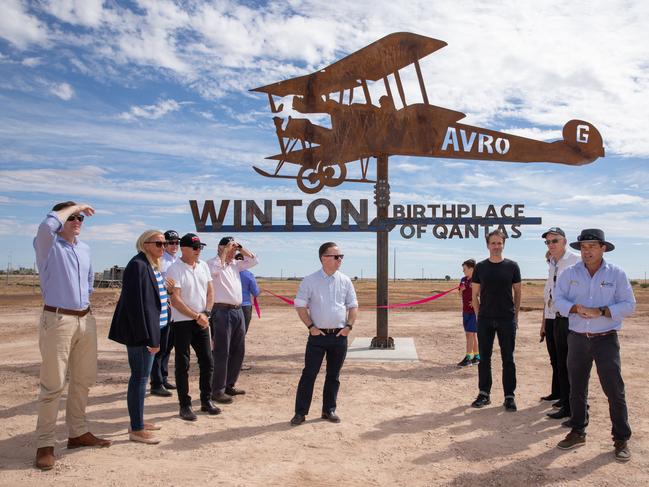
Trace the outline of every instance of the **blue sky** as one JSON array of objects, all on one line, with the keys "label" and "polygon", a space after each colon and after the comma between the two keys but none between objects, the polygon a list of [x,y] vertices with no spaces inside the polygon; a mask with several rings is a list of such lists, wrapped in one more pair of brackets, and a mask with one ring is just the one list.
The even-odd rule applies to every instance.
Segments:
[{"label": "blue sky", "polygon": [[[543,217],[543,227],[524,227],[522,238],[508,240],[506,254],[519,262],[525,277],[544,277],[544,246],[540,236],[544,228],[559,224],[573,241],[581,228],[601,227],[618,248],[608,256],[636,278],[649,271],[649,193],[649,44],[646,31],[649,5],[643,1],[493,2],[296,1],[260,2],[198,1],[4,0],[0,22],[0,236],[3,246],[0,261],[30,267],[34,261],[31,243],[37,225],[54,202],[70,199],[93,204],[98,214],[84,223],[83,237],[92,247],[95,270],[126,263],[134,253],[134,242],[143,229],[154,228],[194,231],[188,199],[302,199],[306,204],[315,197],[300,193],[292,181],[273,181],[257,175],[250,166],[273,167],[263,158],[279,152],[266,98],[248,89],[314,71],[392,32],[409,31],[447,41],[448,46],[421,61],[430,103],[467,113],[466,123],[542,140],[560,139],[563,124],[574,117],[594,123],[604,138],[607,156],[581,168],[550,164],[513,164],[398,157],[390,158],[391,203],[525,204],[525,215]],[[343,270],[354,277],[375,275],[375,236],[371,234],[242,234],[237,237],[260,255],[257,275],[302,275],[317,267],[316,248],[323,240],[338,240],[346,256]],[[482,240],[402,239],[396,230],[390,236],[390,251],[396,248],[398,277],[460,276],[460,263],[468,257],[485,258],[486,250]],[[315,195],[333,200],[372,198],[371,185],[347,184]],[[220,234],[203,234],[210,258]],[[404,74],[407,95],[418,91],[413,75]]]}]

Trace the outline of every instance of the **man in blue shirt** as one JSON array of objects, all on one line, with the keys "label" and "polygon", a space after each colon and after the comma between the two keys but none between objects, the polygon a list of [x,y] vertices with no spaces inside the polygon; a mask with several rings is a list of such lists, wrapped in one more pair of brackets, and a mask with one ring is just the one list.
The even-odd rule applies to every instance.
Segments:
[{"label": "man in blue shirt", "polygon": [[84,217],[94,215],[94,209],[90,206],[69,201],[55,205],[39,226],[33,243],[35,251],[44,305],[39,327],[39,344],[42,360],[40,372],[40,391],[38,406],[36,467],[46,471],[54,467],[55,461],[54,453],[55,431],[60,399],[68,372],[70,377],[66,410],[66,422],[69,430],[68,449],[89,446],[105,447],[111,445],[110,441],[98,438],[88,431],[85,414],[89,388],[95,383],[97,367],[97,340],[95,319],[90,309],[89,300],[93,284],[93,276],[89,247],[78,239]]},{"label": "man in blue shirt", "polygon": [[305,364],[297,390],[294,416],[290,423],[295,426],[303,423],[310,408],[315,381],[325,355],[327,358],[326,375],[323,394],[322,418],[335,423],[341,422],[335,412],[337,395],[340,385],[339,376],[347,351],[347,337],[352,328],[357,316],[358,303],[353,285],[349,277],[339,272],[344,256],[335,242],[326,242],[320,246],[318,254],[323,268],[307,276],[301,282],[295,300],[295,306],[299,317],[309,331],[305,355]]},{"label": "man in blue shirt", "polygon": [[586,437],[588,384],[593,361],[603,390],[608,399],[616,461],[625,462],[631,458],[627,442],[631,435],[625,398],[624,384],[621,373],[621,362],[617,332],[622,328],[622,319],[635,311],[635,298],[629,281],[623,270],[603,259],[603,254],[614,249],[614,245],[605,240],[604,232],[599,229],[585,229],[570,246],[581,251],[582,261],[566,269],[559,277],[556,288],[555,306],[562,316],[569,316],[568,359],[568,371],[570,384],[571,432],[557,446],[561,449],[571,449],[585,444]]},{"label": "man in blue shirt", "polygon": [[[252,317],[253,299],[259,296],[260,291],[253,273],[246,269],[240,270],[240,275],[242,290],[242,302],[241,307],[244,315],[245,333],[247,334]],[[241,370],[250,370],[251,366],[244,363],[242,366]],[[239,253],[235,255],[235,260],[243,260],[243,255]]]}]

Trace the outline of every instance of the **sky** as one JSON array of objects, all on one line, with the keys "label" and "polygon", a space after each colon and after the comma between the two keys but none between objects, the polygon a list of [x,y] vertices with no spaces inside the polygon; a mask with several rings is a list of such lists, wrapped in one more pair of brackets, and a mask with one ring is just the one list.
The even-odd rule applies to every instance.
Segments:
[{"label": "sky", "polygon": [[[547,277],[542,232],[550,226],[561,226],[573,242],[582,228],[602,227],[617,249],[605,257],[625,269],[631,278],[643,278],[649,269],[649,135],[649,2],[640,1],[402,1],[203,1],[1,0],[0,35],[0,260],[15,268],[34,265],[33,240],[37,226],[55,202],[70,200],[92,204],[97,214],[84,222],[81,238],[91,246],[95,271],[126,263],[134,255],[137,236],[147,228],[176,229],[180,234],[195,231],[188,200],[256,200],[301,199],[305,206],[316,198],[361,200],[373,198],[373,185],[350,183],[312,195],[302,194],[292,180],[271,180],[254,173],[252,165],[271,171],[275,166],[264,158],[280,152],[266,97],[249,89],[314,72],[392,32],[411,32],[443,40],[449,45],[420,61],[428,95],[432,104],[466,113],[465,123],[544,141],[560,140],[562,126],[570,119],[588,120],[601,132],[607,155],[584,167],[545,163],[523,164],[391,156],[389,166],[392,204],[430,204],[525,205],[525,216],[543,218],[542,226],[522,226],[520,239],[508,239],[504,255],[519,262],[524,278]],[[325,240],[337,241],[346,257],[342,270],[350,276],[375,276],[376,238],[373,233],[242,233],[234,236],[261,258],[255,273],[262,276],[302,276],[318,268],[317,247]],[[435,239],[430,230],[420,238],[404,239],[396,228],[390,235],[390,275],[399,277],[461,277],[461,261],[487,257],[484,239]],[[220,233],[202,233],[205,259],[214,256]],[[406,69],[403,74],[407,99],[419,92],[416,78]],[[295,223],[304,222],[304,211],[298,211]]]}]

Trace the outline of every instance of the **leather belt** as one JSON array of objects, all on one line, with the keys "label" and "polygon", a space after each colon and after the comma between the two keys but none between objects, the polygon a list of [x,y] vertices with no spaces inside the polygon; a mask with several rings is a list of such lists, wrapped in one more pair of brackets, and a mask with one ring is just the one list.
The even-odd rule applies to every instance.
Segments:
[{"label": "leather belt", "polygon": [[320,328],[318,329],[325,334],[336,334],[342,330],[344,328],[330,328],[326,329]]},{"label": "leather belt", "polygon": [[212,310],[213,309],[232,309],[236,310],[241,308],[241,305],[236,305],[224,303],[214,303]]},{"label": "leather belt", "polygon": [[559,313],[557,312],[555,315],[555,319],[561,319],[559,318],[567,319],[567,318],[563,316]]},{"label": "leather belt", "polygon": [[43,310],[48,311],[60,314],[71,315],[81,317],[83,317],[88,314],[91,310],[90,306],[84,310],[74,310],[57,307],[50,306],[48,305],[44,305]]},{"label": "leather belt", "polygon": [[587,338],[591,338],[609,335],[616,334],[617,334],[617,330],[609,330],[609,331],[594,333],[587,332],[583,333],[574,331],[571,331],[571,332],[581,336],[583,336]]}]

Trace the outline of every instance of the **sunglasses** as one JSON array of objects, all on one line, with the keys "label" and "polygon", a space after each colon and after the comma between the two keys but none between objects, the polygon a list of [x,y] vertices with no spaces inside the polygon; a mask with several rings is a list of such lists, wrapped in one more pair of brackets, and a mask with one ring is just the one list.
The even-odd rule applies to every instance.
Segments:
[{"label": "sunglasses", "polygon": [[546,245],[555,244],[561,241],[559,240],[561,239],[554,239],[550,240],[545,240],[545,243]]},{"label": "sunglasses", "polygon": [[338,255],[326,254],[327,255],[323,255],[323,257],[330,257],[335,259],[336,260],[341,260],[345,257],[344,256],[343,254]]},{"label": "sunglasses", "polygon": [[191,247],[194,251],[199,250],[199,251],[203,249],[205,245],[206,244],[194,244],[196,245],[192,245]]},{"label": "sunglasses", "polygon": [[148,244],[152,244],[156,246],[157,248],[161,248],[166,245],[166,242],[160,241],[146,241],[143,243]]},{"label": "sunglasses", "polygon": [[165,245],[179,245],[179,240],[174,240],[176,241],[171,241],[165,242]]},{"label": "sunglasses", "polygon": [[67,218],[67,221],[71,221],[69,222],[76,221],[83,222],[85,217],[82,215],[73,214]]}]

